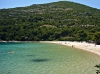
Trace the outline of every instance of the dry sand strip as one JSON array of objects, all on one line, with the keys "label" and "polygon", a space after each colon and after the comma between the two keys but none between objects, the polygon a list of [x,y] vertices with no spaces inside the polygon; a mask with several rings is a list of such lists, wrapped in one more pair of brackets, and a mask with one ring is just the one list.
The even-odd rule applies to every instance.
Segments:
[{"label": "dry sand strip", "polygon": [[96,54],[100,56],[100,45],[96,45],[91,43],[81,42],[79,42],[75,41],[77,42],[65,41],[47,41],[47,43],[54,43],[62,45],[70,46],[71,47],[85,50]]}]

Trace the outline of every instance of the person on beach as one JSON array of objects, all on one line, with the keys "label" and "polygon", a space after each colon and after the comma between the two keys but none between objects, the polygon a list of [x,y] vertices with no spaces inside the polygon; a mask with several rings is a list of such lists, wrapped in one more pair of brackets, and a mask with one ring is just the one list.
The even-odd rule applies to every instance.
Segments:
[{"label": "person on beach", "polygon": [[74,47],[72,44],[72,49]]},{"label": "person on beach", "polygon": [[95,46],[96,48],[96,43],[94,44]]}]

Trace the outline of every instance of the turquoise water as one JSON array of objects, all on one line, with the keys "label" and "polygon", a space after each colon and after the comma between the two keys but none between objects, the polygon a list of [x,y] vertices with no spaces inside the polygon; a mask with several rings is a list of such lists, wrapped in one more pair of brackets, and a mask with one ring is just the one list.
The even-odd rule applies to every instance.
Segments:
[{"label": "turquoise water", "polygon": [[[41,43],[35,42],[31,43],[27,42],[25,43],[21,43],[22,42],[18,43],[0,43],[0,74],[96,74],[96,70],[98,70],[94,67],[95,65],[100,63],[100,56],[97,55],[86,51],[69,47],[65,46],[57,45],[58,44]],[[8,53],[10,52],[14,51],[13,52],[15,53]]]}]

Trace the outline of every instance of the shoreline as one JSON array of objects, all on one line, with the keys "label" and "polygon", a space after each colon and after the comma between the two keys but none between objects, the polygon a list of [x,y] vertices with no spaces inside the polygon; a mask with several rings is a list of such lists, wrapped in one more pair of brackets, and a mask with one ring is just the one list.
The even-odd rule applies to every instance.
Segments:
[{"label": "shoreline", "polygon": [[100,56],[100,45],[96,45],[92,43],[81,42],[75,41],[74,42],[68,41],[0,41],[1,42],[7,43],[8,42],[16,42],[14,43],[19,42],[34,42],[47,43],[52,43],[62,45],[68,46],[73,48],[77,48],[78,49],[87,51],[91,52]]},{"label": "shoreline", "polygon": [[0,41],[1,42],[7,43],[8,42],[16,42],[14,43],[21,42],[41,42],[39,41]]},{"label": "shoreline", "polygon": [[100,56],[100,45],[96,45],[92,43],[80,42],[74,41],[76,42],[66,41],[47,41],[47,43],[52,43],[62,45],[69,46],[73,48],[76,48],[82,50],[88,51],[92,53],[96,54]]}]

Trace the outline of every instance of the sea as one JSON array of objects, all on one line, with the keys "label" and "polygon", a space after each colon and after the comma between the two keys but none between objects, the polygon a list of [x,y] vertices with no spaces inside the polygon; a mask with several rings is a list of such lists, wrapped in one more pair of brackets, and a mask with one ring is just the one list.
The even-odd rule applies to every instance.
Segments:
[{"label": "sea", "polygon": [[93,53],[87,51],[74,48],[57,44],[48,43],[34,42],[0,42],[0,74],[96,74],[96,70],[99,70],[94,66],[97,65],[100,63],[100,56],[97,55]]}]

